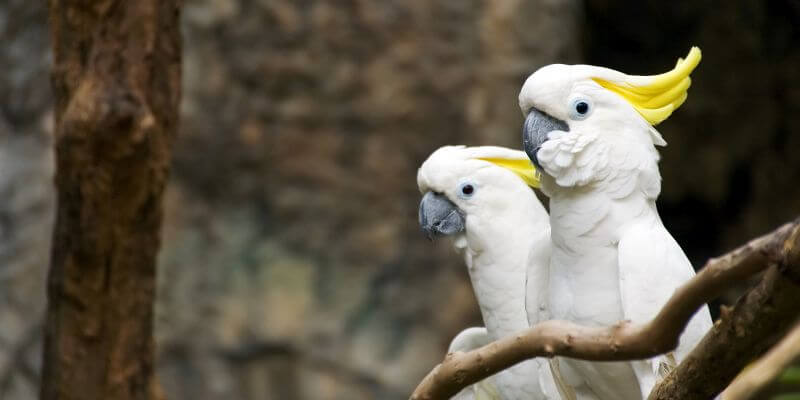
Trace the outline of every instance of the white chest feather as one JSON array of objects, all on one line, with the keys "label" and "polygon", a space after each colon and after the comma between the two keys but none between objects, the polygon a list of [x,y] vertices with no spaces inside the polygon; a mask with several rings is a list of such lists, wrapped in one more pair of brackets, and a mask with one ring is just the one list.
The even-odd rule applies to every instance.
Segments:
[{"label": "white chest feather", "polygon": [[618,267],[618,248],[619,238],[631,221],[647,218],[655,211],[644,195],[631,195],[624,199],[615,199],[603,192],[572,189],[557,191],[551,201],[551,223],[553,248],[551,258],[549,301],[553,317],[567,319],[592,325],[612,324],[624,318],[620,294],[620,277]]},{"label": "white chest feather", "polygon": [[482,316],[489,335],[494,340],[521,330],[527,328],[527,318],[524,305],[525,299],[525,254],[503,253],[485,251],[477,254],[467,249],[465,255],[471,280],[481,311]]}]

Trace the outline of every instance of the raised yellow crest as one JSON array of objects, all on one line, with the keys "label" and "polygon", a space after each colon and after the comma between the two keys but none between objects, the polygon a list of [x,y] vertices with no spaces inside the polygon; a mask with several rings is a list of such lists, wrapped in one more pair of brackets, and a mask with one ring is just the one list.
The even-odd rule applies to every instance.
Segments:
[{"label": "raised yellow crest", "polygon": [[503,158],[498,158],[490,157],[488,158],[477,158],[481,160],[490,162],[496,165],[511,171],[523,179],[528,186],[539,189],[540,185],[539,173],[528,158],[521,159]]},{"label": "raised yellow crest", "polygon": [[692,47],[685,59],[679,58],[677,63],[673,70],[662,74],[646,76],[622,75],[623,78],[607,80],[600,78],[591,78],[603,87],[621,96],[626,100],[652,125],[656,125],[670,116],[672,112],[680,106],[687,98],[687,91],[691,84],[690,74],[697,66],[701,59],[701,50],[697,47]]}]

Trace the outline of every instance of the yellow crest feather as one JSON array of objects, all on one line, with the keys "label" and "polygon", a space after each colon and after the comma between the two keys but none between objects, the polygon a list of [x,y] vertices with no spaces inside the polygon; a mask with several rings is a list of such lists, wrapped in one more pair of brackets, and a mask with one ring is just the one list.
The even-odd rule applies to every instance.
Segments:
[{"label": "yellow crest feather", "polygon": [[687,91],[691,84],[690,74],[697,66],[701,59],[701,50],[693,46],[685,59],[679,58],[675,68],[668,72],[657,75],[645,76],[626,76],[621,82],[614,82],[599,78],[591,78],[603,87],[621,96],[633,106],[651,125],[656,125],[670,116],[672,112],[680,106],[687,99]]},{"label": "yellow crest feather", "polygon": [[517,175],[524,180],[527,185],[534,188],[539,188],[540,186],[539,173],[529,159],[490,158],[478,158],[481,160],[490,162],[496,165],[509,170]]}]

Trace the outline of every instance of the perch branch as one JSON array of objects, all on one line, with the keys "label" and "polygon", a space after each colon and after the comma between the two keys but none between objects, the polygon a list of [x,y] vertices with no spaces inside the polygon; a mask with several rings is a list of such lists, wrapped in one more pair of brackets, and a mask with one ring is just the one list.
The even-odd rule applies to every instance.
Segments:
[{"label": "perch branch", "polygon": [[[626,320],[609,327],[586,327],[566,321],[553,320],[542,322],[514,336],[501,339],[473,351],[451,353],[422,380],[411,396],[411,400],[429,400],[449,398],[465,387],[529,358],[561,356],[596,361],[618,361],[649,358],[672,350],[677,347],[679,337],[693,314],[703,305],[716,297],[726,288],[785,259],[787,236],[795,241],[800,240],[800,224],[796,220],[721,257],[710,260],[698,274],[677,290],[652,321],[644,324],[636,324]],[[798,252],[790,252],[794,257],[793,264],[797,264]],[[791,246],[800,246],[795,242]]]},{"label": "perch branch", "polygon": [[780,254],[778,259],[756,286],[741,297],[733,307],[724,309],[721,317],[699,343],[665,379],[658,383],[649,396],[648,400],[701,399],[713,398],[723,390],[745,366],[762,355],[788,331],[800,315],[800,310],[797,306],[797,295],[800,291],[800,231],[794,229],[786,240],[771,247],[770,251]]},{"label": "perch branch", "polygon": [[734,381],[726,390],[724,396],[725,400],[744,400],[755,399],[765,387],[779,377],[782,372],[795,360],[800,359],[800,323],[794,329],[764,356],[742,373]]}]

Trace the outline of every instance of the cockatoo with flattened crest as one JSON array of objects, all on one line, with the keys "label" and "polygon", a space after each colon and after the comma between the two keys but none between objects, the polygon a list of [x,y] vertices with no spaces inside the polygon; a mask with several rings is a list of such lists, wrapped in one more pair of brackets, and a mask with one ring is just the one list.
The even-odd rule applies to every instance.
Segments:
[{"label": "cockatoo with flattened crest", "polygon": [[[467,351],[528,328],[530,323],[538,322],[538,309],[531,313],[533,320],[529,321],[526,300],[536,299],[532,305],[544,301],[549,263],[549,225],[547,212],[529,186],[539,186],[535,171],[525,152],[498,147],[478,147],[446,146],[435,151],[420,167],[417,177],[418,185],[423,196],[419,210],[419,221],[424,234],[431,239],[443,236],[451,236],[457,250],[463,254],[486,328],[470,328],[460,333],[452,342],[449,351]],[[462,391],[456,399],[558,399],[547,363],[539,358],[520,363]]]},{"label": "cockatoo with flattened crest", "polygon": [[[552,246],[548,308],[554,319],[565,319],[587,325],[610,325],[622,320],[644,323],[653,318],[677,288],[693,276],[695,272],[683,251],[663,225],[654,203],[662,187],[656,147],[667,144],[653,126],[665,119],[685,101],[690,83],[689,75],[700,61],[700,50],[696,47],[669,72],[651,76],[633,76],[605,68],[586,65],[548,65],[534,72],[524,84],[519,95],[519,104],[524,115],[523,142],[525,151],[542,173],[542,191],[549,196]],[[558,358],[561,373],[580,398],[618,400],[646,398],[656,382],[690,351],[712,325],[709,311],[705,306],[692,319],[681,337],[679,346],[673,353],[647,360],[627,362],[601,363]]]}]

